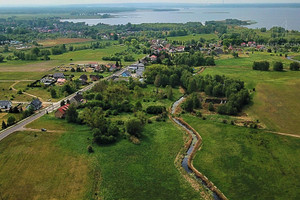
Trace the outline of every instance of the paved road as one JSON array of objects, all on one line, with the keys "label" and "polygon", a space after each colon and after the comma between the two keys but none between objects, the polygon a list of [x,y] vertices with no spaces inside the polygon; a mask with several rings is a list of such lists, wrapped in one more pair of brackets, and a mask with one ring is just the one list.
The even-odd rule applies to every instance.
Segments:
[{"label": "paved road", "polygon": [[[72,94],[58,102],[52,104],[46,108],[41,110],[37,113],[27,118],[8,128],[2,131],[0,131],[0,141],[2,140],[11,134],[17,131],[22,129],[23,127],[41,117],[47,113],[47,112],[50,113],[56,110],[60,107],[60,102],[63,100],[71,99],[73,97],[79,92],[84,92],[91,89],[98,81],[96,82],[94,82],[91,84],[78,91],[77,92]],[[113,76],[117,76],[121,75],[124,71],[128,69],[128,67],[126,67],[121,70],[116,72],[108,77],[105,78],[106,80],[111,78]]]},{"label": "paved road", "polygon": [[289,56],[286,58],[292,61],[300,63],[300,61],[298,60],[293,59],[293,58]]}]

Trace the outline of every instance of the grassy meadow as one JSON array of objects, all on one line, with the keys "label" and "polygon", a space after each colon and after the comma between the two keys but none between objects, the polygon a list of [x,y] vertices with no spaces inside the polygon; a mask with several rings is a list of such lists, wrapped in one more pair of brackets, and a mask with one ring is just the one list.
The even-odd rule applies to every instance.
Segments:
[{"label": "grassy meadow", "polygon": [[[300,81],[299,83],[300,72],[288,70],[288,67],[291,62],[283,57],[271,56],[265,53],[259,53],[255,52],[254,55],[250,54],[248,58],[246,57],[234,59],[235,58],[225,58],[216,60],[216,67],[207,67],[203,74],[203,75],[208,74],[214,75],[216,74],[229,76],[235,79],[239,79],[245,82],[245,86],[249,89],[255,88],[256,90],[253,95],[253,104],[246,108],[245,112],[249,114],[252,118],[257,119],[267,126],[268,129],[281,132],[295,134],[300,134],[300,122],[297,116],[300,111],[299,103],[299,97],[300,91],[299,87]],[[268,72],[252,70],[253,61],[261,61],[263,60],[269,61],[271,64],[277,61],[283,62],[285,70],[284,72],[276,72],[272,70],[272,65]]]},{"label": "grassy meadow", "polygon": [[193,40],[198,41],[202,38],[206,40],[210,40],[214,39],[217,40],[218,38],[219,37],[215,34],[196,34],[194,35],[181,36],[175,37],[167,37],[168,41],[180,41],[184,42]]},{"label": "grassy meadow", "polygon": [[[6,76],[7,72],[12,74],[22,72],[30,73],[34,74],[30,76],[25,76],[21,75],[20,77],[28,77],[27,79],[31,78],[35,74],[39,73],[44,75],[50,72],[48,71],[53,71],[55,67],[66,64],[73,63],[77,63],[77,64],[81,63],[85,64],[89,62],[99,62],[104,64],[111,63],[115,63],[112,61],[103,61],[101,57],[110,56],[118,52],[126,51],[127,47],[125,46],[118,45],[114,45],[101,49],[94,49],[96,50],[91,49],[68,52],[60,55],[50,55],[51,60],[47,61],[23,61],[19,60],[7,61],[0,63],[0,79],[2,76],[4,80],[8,79],[12,80],[12,78]],[[146,55],[140,54],[142,55],[134,54],[133,53],[133,57],[137,60],[144,57]],[[123,62],[122,65],[128,65],[134,62]],[[16,77],[15,75],[17,81],[21,79]]]},{"label": "grassy meadow", "polygon": [[194,166],[214,183],[229,199],[235,200],[278,199],[286,199],[295,200],[300,198],[300,194],[299,190],[300,184],[300,162],[299,158],[300,148],[300,140],[297,138],[275,135],[259,130],[234,126],[226,124],[213,122],[209,120],[204,120],[188,115],[184,115],[183,119],[199,132],[203,140],[203,144],[201,150],[197,152],[194,162]]},{"label": "grassy meadow", "polygon": [[[43,199],[47,198],[58,199],[201,199],[200,194],[192,189],[176,168],[174,162],[176,156],[183,144],[184,132],[180,131],[168,120],[164,122],[156,122],[146,125],[143,134],[140,145],[135,145],[125,139],[120,139],[116,144],[105,146],[92,145],[95,151],[92,155],[87,152],[87,147],[91,142],[92,134],[87,126],[68,124],[63,120],[55,119],[53,115],[47,115],[27,126],[34,129],[47,128],[48,132],[44,133],[38,132],[19,132],[12,135],[1,142],[0,149],[0,177],[5,177],[0,179],[0,194],[11,199],[18,199],[26,192],[26,199]],[[17,170],[10,169],[17,166]],[[49,132],[53,130],[58,132]]]}]

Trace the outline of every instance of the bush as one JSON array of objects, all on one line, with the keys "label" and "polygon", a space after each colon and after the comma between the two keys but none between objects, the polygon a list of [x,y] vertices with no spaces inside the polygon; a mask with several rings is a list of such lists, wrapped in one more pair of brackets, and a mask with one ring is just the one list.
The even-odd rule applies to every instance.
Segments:
[{"label": "bush", "polygon": [[147,106],[146,112],[149,114],[161,114],[166,111],[166,108],[163,106],[149,106],[148,108]]},{"label": "bush", "polygon": [[212,102],[210,102],[209,106],[208,110],[209,108],[209,111],[214,112],[215,110],[215,109]]},{"label": "bush", "polygon": [[299,71],[300,65],[300,63],[296,62],[294,62],[290,64],[290,70],[295,71]]},{"label": "bush", "polygon": [[143,129],[143,127],[142,123],[139,119],[133,118],[135,119],[130,119],[127,121],[125,127],[126,125],[126,131],[131,135],[138,137],[138,138],[141,137],[141,133]]},{"label": "bush", "polygon": [[270,66],[270,63],[266,61],[262,61],[260,62],[254,62],[253,65],[253,70],[255,70],[268,71]]},{"label": "bush", "polygon": [[93,153],[94,152],[93,147],[89,145],[87,148],[87,149],[89,153]]},{"label": "bush", "polygon": [[199,111],[197,111],[196,114],[197,117],[202,117],[202,113]]}]

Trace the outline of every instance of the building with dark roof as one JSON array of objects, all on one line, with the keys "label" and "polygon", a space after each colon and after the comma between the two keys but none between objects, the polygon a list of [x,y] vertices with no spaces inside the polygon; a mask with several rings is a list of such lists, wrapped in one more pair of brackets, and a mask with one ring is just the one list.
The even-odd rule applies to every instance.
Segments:
[{"label": "building with dark roof", "polygon": [[10,101],[4,100],[0,100],[0,109],[9,110],[12,106],[12,102]]},{"label": "building with dark roof", "polygon": [[31,107],[34,109],[32,110],[36,110],[35,111],[40,109],[42,106],[42,102],[37,98],[35,99],[33,99],[31,103],[25,108],[28,109]]},{"label": "building with dark roof", "polygon": [[83,99],[84,99],[82,95],[78,93],[74,96],[74,97],[70,99],[70,103],[72,104],[73,103],[77,105],[81,104],[82,102],[83,104]]}]

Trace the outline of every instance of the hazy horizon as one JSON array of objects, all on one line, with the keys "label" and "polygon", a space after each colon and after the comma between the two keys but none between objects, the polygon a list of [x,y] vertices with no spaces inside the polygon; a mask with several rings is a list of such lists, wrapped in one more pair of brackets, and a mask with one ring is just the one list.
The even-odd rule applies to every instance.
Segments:
[{"label": "hazy horizon", "polygon": [[95,0],[89,0],[82,2],[84,1],[78,0],[63,0],[65,1],[57,0],[52,0],[51,2],[47,1],[37,0],[12,0],[8,2],[5,0],[0,0],[0,4],[3,6],[16,6],[16,7],[25,5],[30,6],[43,6],[66,5],[80,5],[99,4],[97,5],[106,4],[132,4],[130,3],[139,4],[157,4],[157,3],[161,4],[207,4],[205,5],[214,4],[281,4],[300,3],[300,0],[291,0],[287,1],[277,0],[255,0],[251,1],[247,0],[209,0],[211,1],[205,0],[187,0],[183,3],[182,2],[181,0],[166,0],[162,1],[156,0],[151,1],[147,0],[137,1],[139,0],[128,0],[124,1],[116,0],[101,0],[103,1]]}]

